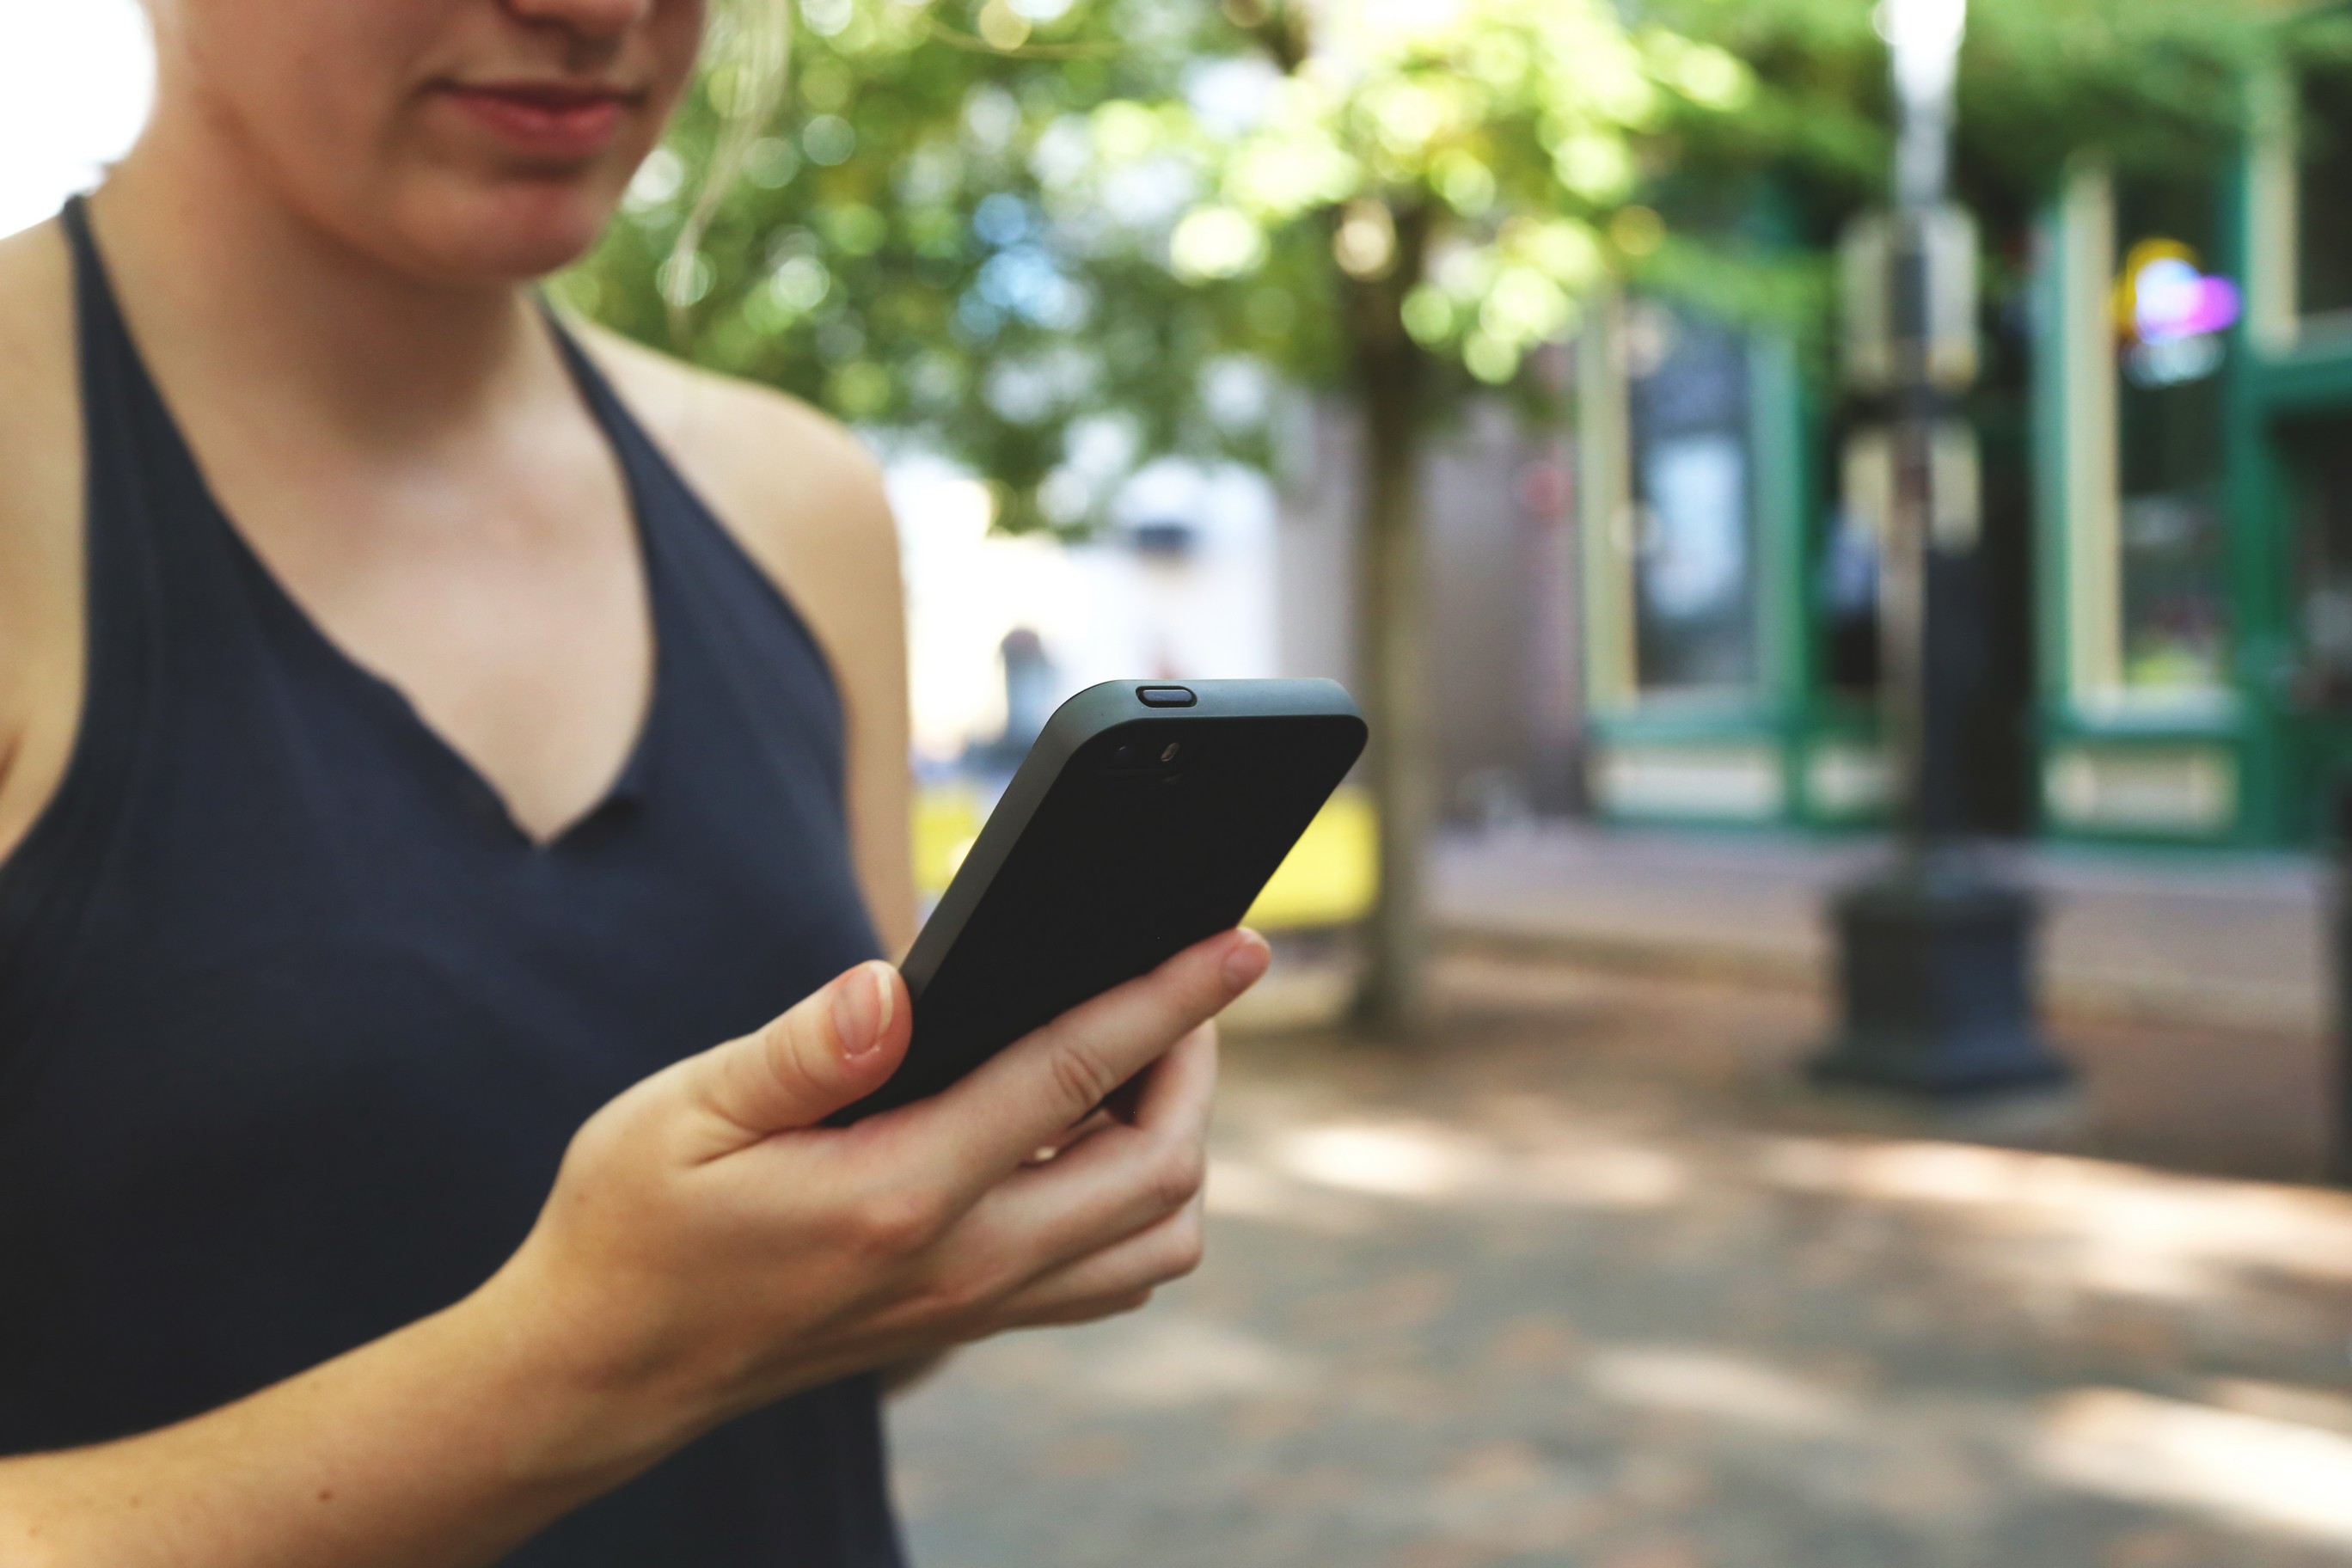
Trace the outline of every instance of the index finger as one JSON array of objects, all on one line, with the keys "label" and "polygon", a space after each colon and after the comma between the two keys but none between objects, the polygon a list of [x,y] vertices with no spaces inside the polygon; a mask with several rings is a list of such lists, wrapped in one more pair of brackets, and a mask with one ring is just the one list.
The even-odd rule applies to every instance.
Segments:
[{"label": "index finger", "polygon": [[898,1111],[909,1138],[950,1164],[951,1179],[974,1193],[994,1184],[1244,992],[1264,973],[1271,954],[1256,932],[1236,929],[1196,943],[1149,973],[1082,1004],[1003,1050],[941,1094]]}]

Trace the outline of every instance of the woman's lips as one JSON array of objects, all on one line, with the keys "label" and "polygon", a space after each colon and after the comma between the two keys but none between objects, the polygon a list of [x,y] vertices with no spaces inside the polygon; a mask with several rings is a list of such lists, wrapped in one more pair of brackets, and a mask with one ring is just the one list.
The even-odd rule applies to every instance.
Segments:
[{"label": "woman's lips", "polygon": [[602,152],[611,142],[625,111],[639,95],[608,89],[588,89],[521,84],[452,85],[442,89],[450,101],[474,121],[519,152],[533,155],[566,159],[589,157]]}]

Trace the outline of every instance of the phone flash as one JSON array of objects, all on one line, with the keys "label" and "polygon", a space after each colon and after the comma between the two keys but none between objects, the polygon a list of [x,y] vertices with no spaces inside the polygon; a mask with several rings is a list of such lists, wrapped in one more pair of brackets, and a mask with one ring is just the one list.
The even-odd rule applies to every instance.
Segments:
[{"label": "phone flash", "polygon": [[1172,761],[1180,751],[1181,743],[1171,742],[1160,754],[1160,762],[1165,763]]}]

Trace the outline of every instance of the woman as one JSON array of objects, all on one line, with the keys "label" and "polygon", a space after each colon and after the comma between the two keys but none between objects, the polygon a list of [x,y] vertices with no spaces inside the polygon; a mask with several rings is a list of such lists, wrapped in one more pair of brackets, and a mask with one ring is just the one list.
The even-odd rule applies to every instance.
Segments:
[{"label": "woman", "polygon": [[[992,1331],[1126,1310],[1194,1262],[1213,1014],[1263,971],[1264,943],[1228,932],[1042,1030],[940,1099],[841,1132],[817,1124],[888,1075],[908,1040],[908,999],[877,952],[908,936],[901,632],[891,531],[875,472],[843,433],[800,405],[553,322],[529,286],[590,244],[680,91],[699,47],[698,0],[152,0],[160,65],[152,123],[94,198],[0,247],[0,1563],[21,1568],[461,1564],[872,1565],[897,1562],[876,1422],[877,1372]],[[1038,1161],[1109,1088],[1141,1072],[1136,1111]]]}]

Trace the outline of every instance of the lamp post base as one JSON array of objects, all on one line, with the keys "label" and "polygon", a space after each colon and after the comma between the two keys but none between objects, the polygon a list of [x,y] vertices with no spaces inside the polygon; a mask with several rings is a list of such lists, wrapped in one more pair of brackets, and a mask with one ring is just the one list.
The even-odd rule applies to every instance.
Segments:
[{"label": "lamp post base", "polygon": [[2035,1020],[2029,954],[2038,905],[2031,892],[1992,877],[1962,849],[1941,848],[1908,857],[1885,872],[1842,890],[1833,902],[1843,1020],[1841,1034],[1808,1067],[1816,1081],[1876,1089],[1934,1100],[1979,1098],[2061,1085],[2073,1078],[2071,1068],[2050,1048]]}]

